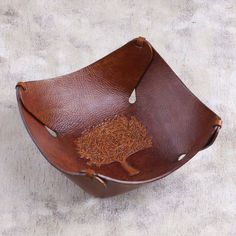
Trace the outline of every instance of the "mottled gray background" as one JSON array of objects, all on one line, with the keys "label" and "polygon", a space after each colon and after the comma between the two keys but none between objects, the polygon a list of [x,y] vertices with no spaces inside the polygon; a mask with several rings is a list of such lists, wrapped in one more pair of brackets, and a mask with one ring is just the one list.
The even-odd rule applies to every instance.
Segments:
[{"label": "mottled gray background", "polygon": [[[193,1],[181,0],[145,1],[135,0],[122,1],[40,0],[6,0],[0,2],[0,235],[83,235],[144,236],[148,235],[201,236],[236,236],[236,230],[236,60],[236,0],[197,0]],[[224,124],[218,139],[212,147],[200,153],[185,166],[166,178],[124,195],[102,200],[91,197],[81,190],[48,164],[33,144],[22,124],[17,107],[14,87],[17,81],[44,79],[72,72],[98,59],[135,37],[140,35],[145,36],[153,45],[192,91],[205,103],[223,118]]]}]

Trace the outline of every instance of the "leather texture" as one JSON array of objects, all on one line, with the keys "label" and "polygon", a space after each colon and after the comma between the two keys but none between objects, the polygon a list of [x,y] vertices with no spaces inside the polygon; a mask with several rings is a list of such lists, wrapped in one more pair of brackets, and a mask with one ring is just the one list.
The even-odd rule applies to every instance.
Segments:
[{"label": "leather texture", "polygon": [[[221,126],[221,119],[190,92],[173,71],[145,38],[140,37],[129,42],[109,55],[86,67],[73,73],[59,77],[45,80],[24,82],[19,82],[16,87],[17,97],[19,107],[23,121],[31,137],[41,152],[51,164],[88,192],[96,196],[103,197],[111,196],[125,192],[146,183],[162,178],[180,167],[193,157],[197,152],[211,145],[214,141]],[[98,148],[93,150],[95,156],[100,149],[109,156],[119,142],[119,153],[125,152],[125,144],[137,151],[133,153],[126,149],[126,154],[130,153],[125,161],[137,171],[131,174],[123,168],[119,161],[111,161],[107,164],[98,166],[94,165],[89,165],[87,160],[81,156],[75,141],[87,130],[95,134],[99,132],[92,127],[100,126],[99,131],[104,133],[115,140],[107,142],[94,141]],[[145,149],[139,140],[131,139],[132,135],[136,135],[135,130],[130,133],[116,131],[118,126],[112,129],[105,121],[118,116],[128,117],[126,123],[134,117],[140,130],[151,137],[151,141]],[[129,101],[129,97],[135,88],[136,94],[136,101],[132,105]],[[120,142],[118,134],[122,134],[124,141]],[[50,134],[49,129],[54,131],[56,135]],[[90,144],[88,139],[88,152]],[[104,136],[98,135],[99,139]],[[105,124],[107,128],[103,128]],[[182,155],[182,159],[178,158]]]}]

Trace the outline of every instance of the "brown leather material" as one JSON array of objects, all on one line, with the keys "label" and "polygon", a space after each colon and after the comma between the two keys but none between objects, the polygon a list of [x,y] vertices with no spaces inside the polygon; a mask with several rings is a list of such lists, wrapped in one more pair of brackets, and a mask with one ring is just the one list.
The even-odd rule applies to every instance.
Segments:
[{"label": "brown leather material", "polygon": [[[18,103],[23,121],[31,137],[41,152],[49,162],[88,192],[101,197],[110,196],[128,191],[141,185],[164,177],[180,167],[193,157],[197,152],[207,147],[213,143],[221,126],[221,119],[189,91],[167,64],[149,43],[144,38],[140,37],[131,41],[122,47],[96,62],[74,73],[56,78],[45,80],[18,83],[16,87]],[[136,101],[132,104],[128,101],[134,88],[136,92]],[[50,133],[50,128],[55,134]]]},{"label": "brown leather material", "polygon": [[24,87],[24,94],[22,94],[21,99],[26,109],[39,120],[51,129],[56,131],[60,136],[81,132],[90,125],[96,124],[100,120],[113,116],[127,109],[129,105],[128,98],[152,59],[152,49],[147,43],[141,47],[137,46],[135,39],[121,48],[117,50],[110,55],[89,66],[71,74],[54,79],[29,82],[19,84]]}]

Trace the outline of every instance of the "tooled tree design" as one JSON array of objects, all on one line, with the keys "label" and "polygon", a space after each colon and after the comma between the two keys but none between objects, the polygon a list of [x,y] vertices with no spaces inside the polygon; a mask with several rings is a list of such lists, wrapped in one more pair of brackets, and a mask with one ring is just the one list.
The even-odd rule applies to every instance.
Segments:
[{"label": "tooled tree design", "polygon": [[81,136],[76,140],[77,150],[81,157],[90,160],[86,163],[90,165],[95,165],[99,167],[102,165],[109,164],[113,162],[119,162],[126,171],[131,175],[135,175],[139,173],[139,171],[128,164],[126,159],[131,155],[141,150],[149,148],[152,146],[152,141],[147,132],[146,128],[141,124],[139,120],[132,115],[129,119],[125,116],[118,116],[112,119],[107,120],[99,125],[92,128],[83,132]]}]

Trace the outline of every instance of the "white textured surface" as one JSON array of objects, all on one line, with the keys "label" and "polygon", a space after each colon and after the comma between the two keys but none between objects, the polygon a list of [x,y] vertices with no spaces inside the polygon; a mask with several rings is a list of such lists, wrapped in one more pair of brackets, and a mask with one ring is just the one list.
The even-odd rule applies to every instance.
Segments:
[{"label": "white textured surface", "polygon": [[[236,62],[236,0],[201,0],[189,1],[181,0],[145,1],[135,0],[122,1],[38,0],[6,0],[0,2],[0,156],[0,235],[91,235],[136,236],[141,235],[212,236],[216,235],[229,236],[236,236]],[[24,128],[17,109],[14,87],[17,81],[48,78],[74,71],[96,60],[140,34],[145,36],[166,60],[189,88],[205,103],[223,118],[224,125],[217,140],[212,147],[200,153],[181,169],[164,179],[129,193],[108,199],[96,199],[86,194],[48,164],[33,144]]]}]

